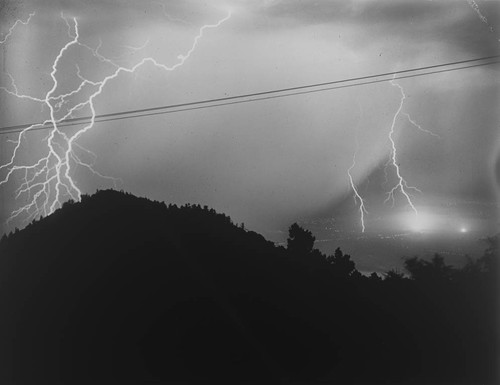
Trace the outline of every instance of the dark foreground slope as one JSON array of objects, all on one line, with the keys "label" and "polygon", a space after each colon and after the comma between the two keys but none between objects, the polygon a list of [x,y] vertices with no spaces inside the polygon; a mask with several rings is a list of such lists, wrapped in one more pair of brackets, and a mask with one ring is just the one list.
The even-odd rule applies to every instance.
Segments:
[{"label": "dark foreground slope", "polygon": [[[325,257],[305,242],[291,242],[288,249],[276,247],[261,236],[233,225],[228,217],[198,206],[176,207],[112,191],[102,191],[76,204],[69,204],[55,213],[2,240],[0,252],[0,383],[28,383],[140,383],[150,381],[180,382],[240,381],[356,383],[394,382],[419,383],[493,383],[497,358],[494,309],[493,282],[491,275],[478,270],[452,281],[403,279],[393,274],[386,280],[362,278],[351,266],[347,256]],[[297,230],[295,239],[308,234]]]}]

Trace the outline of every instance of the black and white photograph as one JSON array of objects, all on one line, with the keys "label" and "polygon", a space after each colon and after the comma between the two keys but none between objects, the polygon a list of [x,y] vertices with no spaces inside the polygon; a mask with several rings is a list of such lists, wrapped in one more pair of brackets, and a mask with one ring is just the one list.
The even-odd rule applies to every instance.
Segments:
[{"label": "black and white photograph", "polygon": [[491,385],[500,383],[500,284],[500,0],[0,0],[0,385],[175,384],[316,385],[353,384]]}]

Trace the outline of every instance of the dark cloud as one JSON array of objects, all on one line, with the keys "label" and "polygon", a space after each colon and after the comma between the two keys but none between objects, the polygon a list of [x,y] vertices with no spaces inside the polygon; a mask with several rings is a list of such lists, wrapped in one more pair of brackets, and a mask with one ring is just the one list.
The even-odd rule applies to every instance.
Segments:
[{"label": "dark cloud", "polygon": [[343,1],[307,1],[294,0],[290,1],[277,1],[261,11],[268,15],[276,17],[286,17],[306,24],[317,23],[346,22],[360,23],[359,22],[371,24],[378,23],[405,23],[426,18],[438,18],[446,7],[441,3],[410,2],[401,0],[397,1],[374,1],[370,2],[360,1],[345,2]]},{"label": "dark cloud", "polygon": [[221,12],[215,5],[207,2],[202,3],[195,0],[151,0],[145,1],[123,0],[46,0],[42,1],[30,0],[21,0],[17,1],[0,1],[0,16],[7,26],[24,13],[36,11],[38,17],[46,17],[48,22],[54,19],[54,14],[59,15],[62,11],[68,16],[76,15],[83,20],[91,20],[93,25],[97,27],[96,33],[132,26],[145,18],[149,22],[162,21],[166,23],[188,26],[197,26],[206,23],[209,18],[220,18]]},{"label": "dark cloud", "polygon": [[[49,71],[58,51],[68,40],[67,29],[59,13],[78,17],[82,41],[95,48],[102,39],[102,55],[123,58],[125,65],[135,63],[143,56],[150,56],[169,65],[190,48],[200,25],[217,21],[231,8],[234,15],[220,29],[207,31],[191,58],[174,73],[166,73],[147,64],[133,76],[124,75],[109,83],[103,95],[95,101],[99,113],[157,106],[290,87],[496,54],[499,46],[496,35],[499,13],[493,3],[479,3],[489,24],[482,21],[466,1],[302,1],[294,0],[249,2],[241,0],[196,1],[27,0],[9,3],[10,10],[19,7],[1,28],[36,9],[37,14],[29,27],[16,29],[16,36],[4,48],[2,70],[13,74],[22,91],[39,93],[52,87]],[[347,203],[346,211],[337,215],[351,218],[350,227],[359,229],[358,207],[353,201],[346,172],[352,161],[358,132],[359,151],[353,173],[362,195],[368,199],[369,220],[386,215],[390,208],[383,202],[392,183],[384,183],[383,167],[389,154],[388,131],[400,99],[399,89],[387,83],[207,110],[101,124],[80,142],[97,154],[97,170],[123,179],[125,189],[160,200],[207,203],[258,229],[263,226],[284,228],[299,217]],[[490,201],[492,171],[500,146],[496,141],[498,121],[496,110],[498,96],[495,66],[398,81],[409,94],[403,109],[424,127],[442,136],[438,141],[412,128],[404,118],[398,120],[396,130],[398,158],[407,181],[424,191],[415,197],[421,205],[433,196]],[[74,88],[75,62],[91,79],[101,79],[110,69],[92,59],[88,50],[72,48],[60,63],[59,78],[68,88]],[[2,92],[0,102],[0,119],[3,125],[39,120],[40,106],[22,103]],[[88,193],[108,183],[78,169],[77,180]],[[35,137],[30,137],[29,157],[38,156]],[[17,208],[10,196],[0,217]],[[135,54],[125,47],[140,47],[147,40],[149,45]],[[407,209],[406,202],[399,200],[394,211]],[[10,86],[6,74],[0,80]]]},{"label": "dark cloud", "polygon": [[491,4],[484,7],[484,15],[487,15],[488,24],[484,23],[466,2],[434,1],[409,1],[405,0],[361,1],[344,2],[338,1],[277,1],[259,11],[261,16],[269,17],[288,21],[288,26],[327,25],[348,25],[356,27],[356,32],[350,36],[344,36],[352,45],[360,48],[383,43],[389,40],[400,40],[404,44],[425,45],[441,43],[468,53],[472,56],[488,56],[500,53],[499,33],[500,27],[500,6]]}]

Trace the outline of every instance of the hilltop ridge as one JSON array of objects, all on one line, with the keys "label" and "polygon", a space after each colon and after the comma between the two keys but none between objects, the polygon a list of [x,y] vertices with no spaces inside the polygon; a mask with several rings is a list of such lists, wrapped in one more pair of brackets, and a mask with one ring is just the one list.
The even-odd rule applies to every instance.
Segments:
[{"label": "hilltop ridge", "polygon": [[67,383],[172,382],[206,383],[212,381],[273,382],[410,383],[415,382],[450,383],[494,382],[497,332],[494,307],[496,282],[483,265],[470,263],[469,270],[453,271],[438,259],[428,262],[413,259],[407,264],[411,279],[390,271],[384,280],[375,275],[369,278],[359,274],[349,256],[338,249],[334,256],[326,256],[313,248],[314,236],[295,224],[290,227],[287,247],[278,247],[260,235],[234,224],[228,216],[198,205],[176,206],[137,197],[127,193],[108,190],[84,197],[80,203],[69,202],[52,215],[34,222],[0,240],[0,307],[4,313],[0,320],[0,377],[3,381],[27,384],[60,381]]}]

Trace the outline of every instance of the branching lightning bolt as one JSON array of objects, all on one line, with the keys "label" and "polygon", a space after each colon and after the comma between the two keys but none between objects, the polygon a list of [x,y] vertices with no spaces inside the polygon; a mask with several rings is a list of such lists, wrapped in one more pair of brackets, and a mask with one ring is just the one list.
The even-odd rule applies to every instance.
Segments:
[{"label": "branching lightning bolt", "polygon": [[[420,125],[407,113],[403,112],[403,108],[406,97],[403,87],[395,82],[395,74],[390,82],[392,86],[397,87],[401,95],[398,107],[392,119],[391,126],[388,134],[388,138],[391,148],[390,155],[383,168],[385,180],[383,186],[389,182],[388,168],[392,166],[395,171],[396,179],[396,185],[388,192],[384,203],[391,202],[393,207],[395,203],[395,196],[399,191],[416,215],[418,215],[418,210],[413,202],[409,191],[412,190],[421,193],[419,189],[409,185],[402,175],[400,167],[398,163],[398,154],[396,144],[394,137],[397,120],[401,115],[405,116],[410,124],[415,128],[424,133],[434,137],[441,138],[438,134],[424,128]],[[356,159],[359,149],[359,144],[357,134],[356,135],[356,149],[353,155],[352,163],[347,172],[350,184],[354,194],[354,198],[356,205],[359,200],[359,209],[362,232],[365,232],[365,215],[367,213],[365,202],[355,184],[351,172],[356,165]]]},{"label": "branching lightning bolt", "polygon": [[0,39],[0,44],[4,44],[7,40],[12,34],[17,25],[21,24],[26,25],[31,21],[31,18],[36,14],[31,12],[27,20],[26,21],[18,20],[10,27],[8,31],[2,39],[1,41]]},{"label": "branching lightning bolt", "polygon": [[[77,165],[87,169],[97,176],[109,179],[116,183],[118,179],[106,176],[93,169],[95,154],[78,144],[77,140],[94,126],[96,114],[95,100],[103,91],[108,83],[123,73],[133,73],[144,64],[148,63],[166,71],[171,72],[183,65],[196,49],[206,29],[218,27],[232,16],[230,12],[217,23],[202,26],[186,53],[177,56],[177,61],[171,66],[161,63],[150,57],[144,58],[132,67],[120,66],[114,61],[105,57],[99,52],[102,42],[94,49],[80,41],[78,18],[67,19],[62,13],[61,17],[66,24],[70,40],[61,48],[52,65],[50,75],[52,82],[52,87],[42,98],[20,93],[12,76],[7,74],[10,80],[10,87],[0,87],[6,93],[19,99],[40,103],[48,107],[50,115],[44,122],[27,127],[19,133],[16,140],[10,142],[14,144],[10,161],[0,166],[0,172],[6,171],[5,177],[0,180],[0,187],[13,179],[14,175],[21,174],[22,182],[16,192],[16,199],[23,197],[27,199],[28,203],[12,212],[7,222],[23,214],[28,222],[41,215],[50,215],[67,199],[80,200],[82,193],[72,176],[73,167]],[[76,75],[80,81],[78,87],[64,94],[56,95],[59,84],[57,76],[60,63],[67,52],[76,46],[89,51],[96,59],[112,68],[112,72],[99,81],[92,80],[85,77],[80,68],[76,64]],[[23,140],[31,129],[47,125],[51,126],[50,132],[43,142],[47,147],[47,155],[32,164],[19,164],[18,160]],[[85,107],[91,110],[91,121],[73,134],[59,130],[58,124]],[[70,102],[69,98],[80,95],[84,92],[90,92],[89,96],[82,102],[77,103],[61,115],[61,109]],[[34,14],[31,14],[27,22],[19,21],[12,26],[2,42],[5,42],[19,23],[28,24]],[[84,153],[92,158],[92,162],[85,162],[79,153]]]},{"label": "branching lightning bolt", "polygon": [[[417,216],[418,212],[414,204],[408,191],[409,190],[421,191],[415,187],[409,186],[407,182],[403,177],[397,159],[397,150],[394,138],[395,126],[398,118],[401,114],[406,96],[403,87],[396,83],[393,77],[390,84],[398,88],[401,94],[400,102],[397,110],[393,117],[388,137],[391,145],[391,152],[389,162],[387,165],[391,164],[394,168],[396,173],[397,181],[396,185],[387,193],[387,197],[384,203],[391,201],[394,206],[396,192],[400,192]],[[410,121],[413,122],[410,117]]]},{"label": "branching lightning bolt", "polygon": [[[441,139],[441,136],[429,130],[424,128],[414,120],[412,118],[408,113],[403,113],[407,118],[411,125],[420,131],[426,134],[430,135],[439,139]],[[384,182],[381,184],[386,185],[389,181],[389,179],[387,170],[390,165],[392,162],[392,157],[389,157],[384,165],[383,171],[384,173]]]}]

